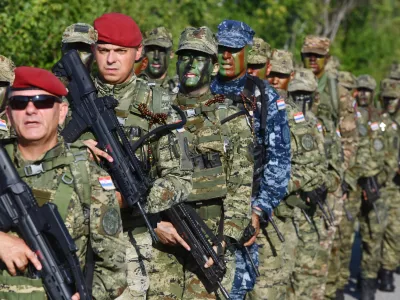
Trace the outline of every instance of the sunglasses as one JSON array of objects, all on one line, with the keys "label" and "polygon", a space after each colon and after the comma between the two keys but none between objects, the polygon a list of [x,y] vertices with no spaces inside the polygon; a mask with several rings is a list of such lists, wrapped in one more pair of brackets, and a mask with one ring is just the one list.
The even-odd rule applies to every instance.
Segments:
[{"label": "sunglasses", "polygon": [[55,102],[61,103],[63,101],[58,97],[50,95],[37,95],[35,96],[13,96],[9,98],[9,106],[14,110],[22,110],[26,109],[27,106],[30,100],[31,101],[37,109],[49,109],[53,108]]}]

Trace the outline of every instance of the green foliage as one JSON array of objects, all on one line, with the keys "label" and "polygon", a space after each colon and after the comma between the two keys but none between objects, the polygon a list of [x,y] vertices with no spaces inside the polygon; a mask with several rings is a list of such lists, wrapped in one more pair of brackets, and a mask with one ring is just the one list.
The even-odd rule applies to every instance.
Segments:
[{"label": "green foliage", "polygon": [[[164,26],[171,30],[176,48],[180,34],[186,26],[209,26],[213,31],[223,19],[239,19],[251,25],[258,35],[263,38],[275,48],[285,48],[291,50],[299,62],[301,46],[304,36],[314,32],[324,24],[322,0],[204,0],[200,1],[190,0],[138,0],[134,1],[126,0],[68,0],[1,0],[0,5],[0,53],[13,59],[17,65],[32,65],[50,69],[59,58],[62,32],[68,25],[78,22],[92,23],[95,18],[106,12],[116,11],[130,15],[135,19],[144,32],[158,26]],[[385,75],[391,63],[400,56],[400,2],[391,0],[368,0],[369,5],[359,5],[347,16],[341,26],[331,52],[338,56],[342,63],[342,69],[352,71],[356,74],[369,73],[380,79]],[[174,73],[174,59],[171,63],[170,73]],[[331,1],[336,6],[340,1]]]}]

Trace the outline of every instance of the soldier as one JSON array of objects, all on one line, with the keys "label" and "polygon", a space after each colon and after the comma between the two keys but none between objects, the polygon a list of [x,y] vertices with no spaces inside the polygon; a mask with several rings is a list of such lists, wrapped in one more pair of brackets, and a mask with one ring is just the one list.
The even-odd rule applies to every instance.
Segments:
[{"label": "soldier", "polygon": [[178,88],[174,80],[170,79],[167,72],[170,60],[175,55],[172,51],[173,42],[171,33],[164,27],[157,27],[145,33],[143,42],[144,46],[144,52],[147,59],[147,66],[144,72],[144,74],[148,76],[149,83],[160,87],[172,93],[177,93]]},{"label": "soldier", "polygon": [[386,180],[386,184],[382,189],[382,197],[386,202],[388,211],[387,218],[384,223],[385,226],[381,252],[382,257],[380,261],[381,267],[378,277],[379,279],[379,289],[388,292],[393,292],[395,288],[394,283],[393,274],[400,260],[400,229],[399,231],[400,201],[399,186],[400,182],[398,173],[399,165],[399,131],[398,126],[400,119],[398,111],[400,94],[400,82],[389,79],[384,79],[381,83],[381,89],[380,98],[383,103],[384,111],[382,115],[382,129],[383,125],[387,136],[385,148],[385,169],[387,174],[388,180]]},{"label": "soldier", "polygon": [[[140,30],[134,20],[129,16],[117,13],[109,13],[101,16],[94,21],[94,27],[98,32],[98,42],[94,47],[95,58],[98,66],[99,76],[94,78],[94,82],[100,96],[112,96],[120,103],[115,109],[116,114],[128,137],[132,141],[136,141],[150,130],[152,126],[163,125],[167,119],[167,114],[157,112],[157,103],[161,103],[145,81],[136,77],[133,70],[135,60],[140,59],[142,48],[142,38]],[[173,161],[169,159],[160,161],[160,150],[156,143],[143,145],[136,153],[154,183],[149,192],[146,205],[149,213],[157,213],[169,207],[168,204],[178,202],[189,193],[190,183],[190,177],[174,165],[180,160]],[[124,236],[130,240],[132,244],[127,250],[128,270],[127,269],[128,287],[120,299],[145,299],[149,283],[147,272],[152,250],[152,241],[148,231],[143,221],[139,216],[132,218],[132,214],[137,215],[133,209],[126,208],[123,202],[121,211],[123,223]],[[169,227],[163,223],[155,220],[153,225],[162,242],[169,240],[177,240],[184,243],[181,237]],[[97,154],[112,162],[112,157],[94,146],[98,143],[92,139],[84,141]]]},{"label": "soldier", "polygon": [[385,140],[384,133],[380,126],[381,122],[380,111],[373,107],[373,99],[376,82],[370,75],[362,75],[357,78],[357,92],[356,97],[358,108],[357,116],[358,128],[360,135],[359,149],[357,151],[355,165],[350,171],[355,174],[358,174],[357,187],[355,192],[350,191],[349,197],[351,203],[352,198],[361,199],[361,211],[359,220],[360,224],[360,232],[362,237],[363,247],[361,266],[361,300],[374,299],[377,286],[377,275],[380,266],[379,264],[380,252],[383,235],[383,224],[379,224],[386,219],[386,213],[385,200],[380,197],[380,189],[387,178],[384,171]]},{"label": "soldier", "polygon": [[63,54],[71,50],[77,50],[82,61],[89,71],[90,71],[93,63],[94,57],[91,47],[97,42],[98,35],[96,30],[90,25],[85,23],[77,23],[69,26],[64,30],[62,37],[62,43],[61,50]]},{"label": "soldier", "polygon": [[271,49],[270,45],[260,38],[254,37],[253,41],[253,45],[248,55],[248,74],[258,77],[262,80],[266,79],[266,76],[269,74],[271,66],[270,63]]},{"label": "soldier", "polygon": [[5,118],[4,113],[5,115],[5,110],[7,94],[9,88],[13,83],[15,75],[14,74],[15,66],[13,62],[5,56],[0,55],[0,137],[1,139],[9,136],[9,127]]},{"label": "soldier", "polygon": [[[221,94],[225,96],[228,104],[237,107],[246,114],[251,125],[254,136],[254,166],[255,170],[253,178],[252,200],[251,204],[252,210],[252,226],[257,229],[254,235],[245,245],[252,247],[256,254],[256,245],[252,246],[254,242],[259,232],[259,218],[270,219],[273,210],[284,196],[290,174],[290,134],[285,109],[277,102],[279,95],[267,82],[247,74],[247,50],[253,39],[254,31],[245,23],[232,20],[226,20],[218,25],[218,59],[220,66],[219,73],[211,84],[211,89],[214,94]],[[251,290],[252,282],[244,280],[246,271],[243,256],[237,255],[236,259],[237,265],[233,291],[239,293],[244,290]]]},{"label": "soldier", "polygon": [[[68,110],[67,104],[60,99],[68,93],[62,83],[52,74],[46,70],[29,67],[20,67],[15,69],[15,80],[12,86],[6,109],[7,115],[16,133],[16,139],[9,140],[5,147],[20,175],[32,189],[33,193],[40,205],[49,201],[56,205],[78,249],[77,255],[83,267],[87,262],[84,258],[89,242],[96,258],[94,264],[93,297],[97,299],[114,299],[122,293],[126,286],[125,271],[125,253],[126,243],[122,237],[122,226],[118,203],[115,197],[115,191],[104,189],[101,178],[109,178],[105,172],[88,161],[86,148],[80,143],[67,146],[57,132],[58,125],[64,121]],[[0,232],[1,245],[0,258],[5,264],[11,275],[16,275],[16,268],[23,273],[30,260],[39,271],[41,266],[32,252],[18,236]],[[0,298],[11,299],[17,295],[18,299],[46,299],[45,292],[39,279],[33,279],[20,275],[11,278],[4,269],[0,277]],[[77,293],[72,299],[80,299]]]},{"label": "soldier", "polygon": [[[244,228],[249,223],[249,215],[252,174],[252,164],[247,157],[248,144],[253,141],[244,114],[221,125],[222,120],[226,114],[226,110],[232,110],[232,114],[237,112],[236,108],[231,108],[221,105],[225,99],[219,95],[213,96],[209,88],[211,77],[218,72],[217,53],[217,42],[214,34],[206,27],[194,28],[189,26],[181,34],[178,50],[177,71],[180,81],[180,91],[175,101],[183,110],[189,119],[183,128],[171,134],[169,139],[178,141],[167,145],[163,152],[180,157],[180,169],[191,173],[192,190],[185,200],[186,204],[192,206],[206,223],[226,245],[224,259],[227,263],[227,271],[222,282],[228,291],[231,290],[235,269],[235,252]],[[148,294],[150,299],[160,299],[160,297],[192,299],[204,299],[215,296],[207,294],[202,283],[202,278],[196,270],[196,266],[188,250],[181,247],[173,247],[173,242],[166,246],[155,247],[150,277],[152,284]],[[240,151],[233,151],[233,149],[244,149]]]},{"label": "soldier", "polygon": [[356,78],[351,72],[345,71],[339,71],[338,76],[338,78],[339,84],[345,88],[352,94],[356,87]]}]

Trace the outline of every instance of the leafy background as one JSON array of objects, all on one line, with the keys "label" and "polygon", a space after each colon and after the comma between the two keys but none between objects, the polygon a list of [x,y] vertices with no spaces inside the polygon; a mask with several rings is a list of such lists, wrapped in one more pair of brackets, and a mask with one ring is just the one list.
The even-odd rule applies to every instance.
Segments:
[{"label": "leafy background", "polygon": [[[223,19],[235,19],[245,21],[256,31],[257,35],[263,38],[275,48],[284,48],[290,50],[295,54],[296,60],[300,61],[300,48],[304,37],[308,34],[319,34],[330,37],[333,41],[331,53],[339,57],[342,64],[341,69],[350,71],[357,75],[367,73],[372,74],[378,80],[382,79],[387,73],[391,63],[398,60],[400,56],[400,1],[396,0],[226,0],[137,0],[133,1],[127,0],[68,0],[0,0],[0,54],[10,57],[18,65],[31,65],[50,69],[59,58],[62,32],[68,26],[77,22],[85,22],[91,24],[95,18],[106,12],[121,12],[132,16],[144,31],[159,26],[165,26],[173,32],[175,46],[183,29],[188,26],[208,26],[214,30]],[[169,72],[174,73],[173,61]]]}]

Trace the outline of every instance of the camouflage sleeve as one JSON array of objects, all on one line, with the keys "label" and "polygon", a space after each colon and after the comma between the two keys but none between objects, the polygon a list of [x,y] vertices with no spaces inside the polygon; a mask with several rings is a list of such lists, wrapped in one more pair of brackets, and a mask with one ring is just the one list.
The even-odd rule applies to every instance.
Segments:
[{"label": "camouflage sleeve", "polygon": [[224,204],[224,235],[239,240],[245,227],[247,226],[250,220],[250,214],[251,208],[250,204],[253,176],[253,159],[251,155],[251,150],[253,142],[253,138],[249,131],[250,129],[245,116],[243,115],[226,123],[228,128],[229,136],[229,142],[226,148],[227,164],[228,168],[227,175],[227,187],[228,192]]},{"label": "camouflage sleeve", "polygon": [[339,89],[338,89],[340,98],[339,107],[339,128],[341,135],[341,141],[343,146],[344,162],[344,171],[351,167],[355,164],[355,160],[358,144],[358,132],[356,122],[356,102],[345,88],[339,85]]},{"label": "camouflage sleeve", "polygon": [[115,189],[107,190],[102,187],[100,183],[100,178],[112,180],[107,173],[97,166],[88,162],[89,174],[91,190],[90,218],[90,238],[95,258],[95,262],[93,286],[93,297],[98,300],[101,299],[113,299],[119,296],[126,287],[126,266],[125,262],[126,242],[123,238],[122,231],[122,224],[119,206],[115,194]]},{"label": "camouflage sleeve", "polygon": [[169,208],[173,205],[184,201],[188,196],[192,187],[191,179],[192,171],[185,171],[181,169],[179,154],[180,153],[180,149],[173,132],[170,135],[164,136],[158,141],[157,162],[157,178],[154,182],[151,188],[147,199],[146,210],[150,213],[157,213],[165,210]]},{"label": "camouflage sleeve", "polygon": [[[266,82],[266,94],[269,97],[265,144],[267,148],[266,155],[266,163],[264,167],[260,190],[259,194],[252,200],[252,207],[259,207],[266,213],[270,215],[272,211],[279,203],[284,196],[287,190],[288,183],[290,176],[291,159],[290,154],[290,134],[286,112],[285,110],[278,110],[277,105],[277,101],[279,97],[278,93]],[[254,117],[254,125],[258,144],[264,140],[260,135],[260,120]]]}]

